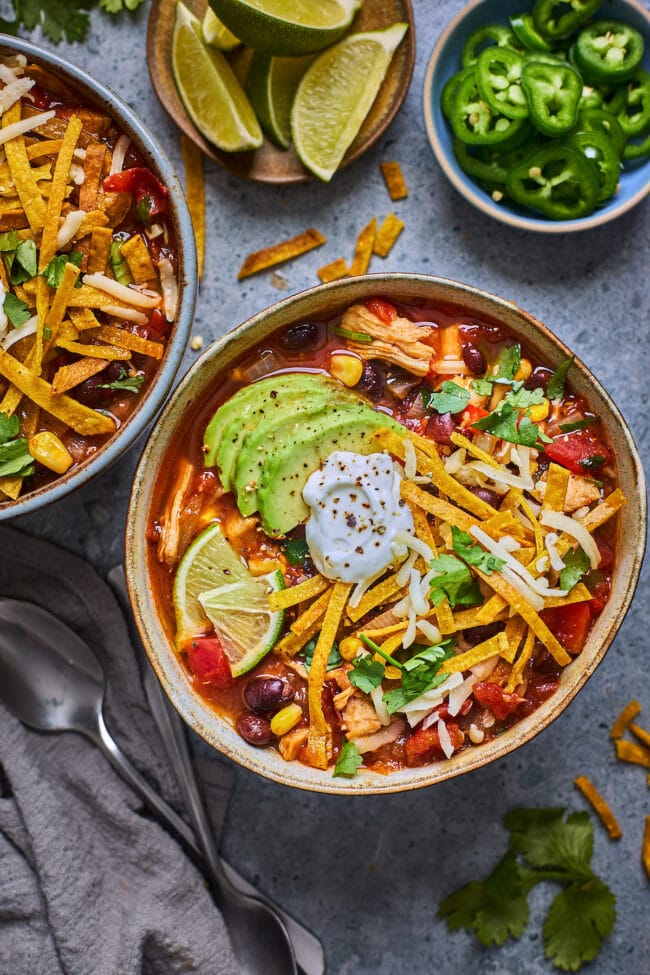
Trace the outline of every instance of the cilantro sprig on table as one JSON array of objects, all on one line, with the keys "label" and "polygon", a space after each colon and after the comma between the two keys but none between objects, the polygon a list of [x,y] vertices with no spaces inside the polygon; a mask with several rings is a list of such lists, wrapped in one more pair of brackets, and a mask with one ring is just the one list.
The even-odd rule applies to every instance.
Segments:
[{"label": "cilantro sprig on table", "polygon": [[560,884],[562,888],[553,898],[543,929],[545,953],[557,968],[567,971],[576,971],[586,962],[596,957],[606,936],[610,934],[616,919],[615,896],[605,882],[594,873],[591,867],[593,848],[593,824],[588,812],[571,813],[564,819],[564,808],[515,809],[506,815],[504,823],[510,834],[509,849],[485,880],[468,883],[448,896],[440,903],[438,913],[452,931],[462,928],[474,932],[483,945],[501,945],[509,938],[519,938],[525,930],[529,916],[527,899],[530,891],[536,884],[547,881]]},{"label": "cilantro sprig on table", "polygon": [[125,10],[133,12],[142,4],[144,0],[75,0],[12,0],[14,20],[7,20],[0,18],[0,28],[3,32],[15,35],[24,31],[31,31],[40,26],[44,36],[57,43],[64,39],[69,42],[82,41],[86,38],[90,24],[89,11],[98,7],[108,14],[118,14]]}]

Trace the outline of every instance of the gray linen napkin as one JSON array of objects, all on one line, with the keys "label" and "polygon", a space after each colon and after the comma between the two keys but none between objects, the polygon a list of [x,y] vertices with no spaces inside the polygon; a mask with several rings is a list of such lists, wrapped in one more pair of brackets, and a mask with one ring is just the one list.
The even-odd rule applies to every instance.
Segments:
[{"label": "gray linen napkin", "polygon": [[[196,972],[206,975],[237,975],[238,971],[221,918],[200,875],[174,839],[146,811],[138,797],[123,783],[97,748],[77,734],[44,735],[26,729],[0,706],[0,975],[173,975]],[[101,659],[107,678],[106,723],[125,752],[167,800],[179,808],[178,794],[156,728],[149,714],[121,612],[109,588],[85,561],[45,542],[5,527],[0,528],[0,595],[29,599],[56,613],[85,639]],[[220,829],[231,786],[231,770],[221,763],[210,762],[208,803]]]}]

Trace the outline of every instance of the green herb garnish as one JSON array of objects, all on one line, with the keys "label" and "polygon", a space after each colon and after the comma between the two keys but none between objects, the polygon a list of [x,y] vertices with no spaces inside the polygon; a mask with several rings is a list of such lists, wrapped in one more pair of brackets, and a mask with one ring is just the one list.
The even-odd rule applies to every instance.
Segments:
[{"label": "green herb garnish", "polygon": [[365,655],[356,659],[354,663],[354,668],[348,672],[348,678],[352,684],[364,693],[369,694],[376,688],[381,685],[385,675],[385,666],[379,661],[374,661],[371,655]]},{"label": "green herb garnish", "polygon": [[14,253],[10,268],[10,280],[12,284],[17,285],[22,284],[32,278],[37,274],[38,266],[38,258],[36,245],[34,239],[28,238],[19,244]]},{"label": "green herb garnish", "polygon": [[482,601],[482,596],[479,587],[467,565],[454,556],[446,554],[442,554],[429,562],[429,568],[435,570],[438,574],[431,581],[430,599],[435,606],[439,606],[447,599],[452,610],[456,605],[470,606],[479,605]]},{"label": "green herb garnish", "polygon": [[391,715],[424,694],[445,682],[449,675],[439,673],[442,663],[453,654],[453,640],[449,639],[437,645],[418,649],[415,644],[412,649],[417,649],[417,653],[402,665],[401,685],[383,695],[383,699]]},{"label": "green herb garnish", "polygon": [[404,665],[387,653],[378,645],[372,640],[361,632],[358,637],[375,653],[380,655],[391,665],[399,669],[403,669]]},{"label": "green herb garnish", "polygon": [[542,404],[545,398],[543,391],[539,388],[532,390],[528,390],[523,385],[515,384],[520,388],[514,389],[506,395],[505,399],[510,405],[519,409],[527,409],[532,406]]},{"label": "green herb garnish", "polygon": [[333,776],[354,777],[359,767],[363,766],[363,759],[356,745],[350,741],[345,741],[340,752],[334,769]]},{"label": "green herb garnish", "polygon": [[285,542],[285,553],[288,563],[294,566],[302,565],[309,556],[309,550],[305,538],[298,538],[294,539],[290,539]]},{"label": "green herb garnish", "polygon": [[559,428],[562,432],[567,433],[586,428],[598,422],[599,422],[599,417],[593,416],[589,416],[582,419],[574,421],[559,424]]},{"label": "green herb garnish", "polygon": [[0,413],[0,477],[26,477],[34,474],[34,463],[28,449],[28,442],[26,438],[20,436],[20,424],[17,415],[10,416],[5,413]]},{"label": "green herb garnish", "polygon": [[487,377],[483,378],[473,379],[471,383],[472,390],[476,392],[480,396],[490,396],[492,392],[494,382],[494,378]]},{"label": "green herb garnish", "polygon": [[479,544],[475,543],[469,533],[464,532],[456,526],[451,526],[453,550],[468,564],[476,567],[488,575],[495,571],[500,571],[505,566],[505,561],[484,550]]},{"label": "green herb garnish", "polygon": [[12,293],[8,292],[5,296],[3,303],[3,308],[4,312],[14,328],[16,328],[28,321],[31,316],[31,312],[28,305]]},{"label": "green herb garnish", "polygon": [[135,11],[144,0],[98,0],[58,0],[11,0],[15,19],[11,21],[0,18],[0,27],[3,32],[15,35],[24,30],[31,32],[39,26],[45,37],[56,43],[64,39],[70,43],[85,40],[90,25],[89,10],[99,7],[105,12],[111,14],[118,14],[124,11]]},{"label": "green herb garnish", "polygon": [[118,282],[126,286],[134,282],[127,263],[121,254],[120,248],[123,241],[119,240],[113,240],[110,245],[109,258],[109,262]]},{"label": "green herb garnish", "polygon": [[128,391],[137,394],[140,390],[145,378],[143,375],[137,375],[129,376],[123,368],[117,380],[109,383],[99,385],[98,388],[104,389],[121,390]]},{"label": "green herb garnish", "polygon": [[340,326],[336,326],[333,331],[340,336],[348,339],[354,341],[366,343],[372,343],[373,337],[368,333],[349,330]]},{"label": "green herb garnish", "polygon": [[[81,251],[72,251],[66,254],[61,254],[56,256],[52,259],[43,273],[46,278],[48,285],[53,288],[58,288],[61,283],[65,269],[66,263],[71,263],[80,268],[83,259],[83,255]],[[78,278],[75,287],[81,287],[81,282]]]},{"label": "green herb garnish", "polygon": [[423,402],[426,409],[433,407],[438,414],[445,414],[449,413],[454,414],[462,412],[470,401],[471,393],[453,381],[444,381],[441,387],[441,391],[435,392],[423,393]]},{"label": "green herb garnish", "polygon": [[8,252],[15,251],[18,247],[21,241],[20,236],[16,230],[11,230],[0,234],[0,252]]},{"label": "green herb garnish", "polygon": [[486,432],[509,442],[526,446],[533,447],[540,441],[548,443],[553,442],[528,417],[521,414],[519,410],[512,406],[506,398],[498,406],[494,411],[472,424],[472,429],[476,429]]},{"label": "green herb garnish", "polygon": [[546,389],[546,394],[549,399],[553,400],[562,398],[564,394],[565,381],[569,370],[574,361],[575,357],[573,355],[563,361],[553,374],[549,380]]},{"label": "green herb garnish", "polygon": [[512,346],[502,349],[496,361],[496,370],[493,378],[511,381],[513,380],[521,365],[521,345],[517,343]]},{"label": "green herb garnish", "polygon": [[564,557],[564,567],[561,571],[559,579],[560,588],[564,590],[571,590],[587,573],[590,569],[591,564],[589,558],[580,546],[575,549],[571,549]]},{"label": "green herb garnish", "polygon": [[[310,669],[318,639],[317,635],[307,643],[304,648],[304,666],[308,672]],[[334,643],[327,662],[326,669],[334,669],[342,663],[342,658],[338,650],[338,644]]]}]

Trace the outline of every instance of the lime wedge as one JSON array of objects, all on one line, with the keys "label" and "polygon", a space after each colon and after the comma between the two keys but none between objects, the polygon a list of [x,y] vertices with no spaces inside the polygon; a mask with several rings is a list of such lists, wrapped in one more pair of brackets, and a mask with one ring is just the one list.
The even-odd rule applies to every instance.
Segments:
[{"label": "lime wedge", "polygon": [[353,34],[318,56],[304,76],[295,95],[291,116],[291,124],[294,147],[303,164],[322,180],[329,181],[341,162],[348,148],[357,134],[376,97],[395,51],[409,26],[404,23],[397,23],[382,31]]},{"label": "lime wedge", "polygon": [[268,598],[270,593],[284,587],[283,575],[279,570],[266,576],[254,577],[234,551],[223,534],[219,523],[214,523],[204,530],[192,544],[179,564],[174,583],[174,602],[177,628],[176,643],[179,650],[192,638],[206,632],[211,622],[230,661],[232,672],[235,677],[247,672],[272,649],[281,631],[284,613],[270,611]]},{"label": "lime wedge", "polygon": [[228,51],[232,50],[240,44],[239,39],[228,30],[223,23],[219,20],[210,7],[208,7],[203,18],[202,25],[202,32],[203,40],[208,44],[222,51]]},{"label": "lime wedge", "polygon": [[280,56],[298,56],[321,50],[336,41],[350,25],[361,4],[359,0],[210,0],[210,5],[219,19],[244,43],[259,51]]},{"label": "lime wedge", "polygon": [[312,60],[312,56],[284,58],[255,53],[250,68],[247,85],[248,95],[262,128],[271,141],[282,149],[289,149],[291,138],[290,113],[295,93],[301,79]]},{"label": "lime wedge", "polygon": [[172,44],[172,70],[180,96],[193,122],[204,136],[222,150],[232,152],[257,149],[263,144],[263,135],[252,108],[242,88],[221,52],[206,46],[201,37],[201,25],[197,18],[178,0]]}]

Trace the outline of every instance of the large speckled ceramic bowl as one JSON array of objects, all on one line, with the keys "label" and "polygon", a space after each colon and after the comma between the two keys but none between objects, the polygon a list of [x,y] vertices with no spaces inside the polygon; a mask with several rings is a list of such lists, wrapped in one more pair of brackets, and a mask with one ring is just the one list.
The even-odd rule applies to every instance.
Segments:
[{"label": "large speckled ceramic bowl", "polygon": [[23,40],[4,38],[0,44],[0,57],[22,52],[30,62],[41,65],[62,79],[69,87],[78,92],[81,102],[96,106],[112,117],[120,128],[130,137],[143,159],[169,191],[169,213],[177,244],[179,296],[177,317],[167,339],[163,357],[151,383],[133,412],[110,439],[90,458],[53,482],[14,500],[0,503],[0,521],[36,510],[63,497],[103,471],[125,453],[152,420],[168,395],[185,350],[193,318],[197,287],[196,250],[192,225],[181,182],[167,156],[134,112],[115,94],[84,71],[56,54]]},{"label": "large speckled ceramic bowl", "polygon": [[182,420],[209,387],[218,388],[220,380],[243,353],[262,342],[273,330],[301,321],[332,316],[353,303],[375,295],[407,303],[431,302],[460,307],[464,313],[501,322],[545,363],[555,367],[569,355],[569,350],[541,323],[509,301],[454,281],[421,275],[397,273],[359,277],[317,287],[273,305],[242,324],[207,349],[182,380],[153,429],[135,475],[126,527],[126,573],[132,608],[149,658],[168,696],[185,721],[212,746],[245,767],[274,780],[293,787],[328,793],[361,795],[404,791],[434,784],[482,766],[505,755],[534,737],[562,712],[602,661],[629,607],[638,578],[645,544],[646,513],[644,477],[639,456],[625,421],[604,389],[578,358],[572,371],[572,385],[601,416],[608,438],[615,448],[620,485],[629,500],[619,516],[617,553],[611,598],[594,626],[584,651],[563,671],[559,690],[532,714],[491,742],[461,752],[450,759],[427,767],[405,769],[385,775],[365,770],[351,780],[332,777],[332,773],[284,761],[275,750],[250,747],[193,689],[173,648],[173,637],[158,609],[148,565],[146,533],[158,471]]}]

